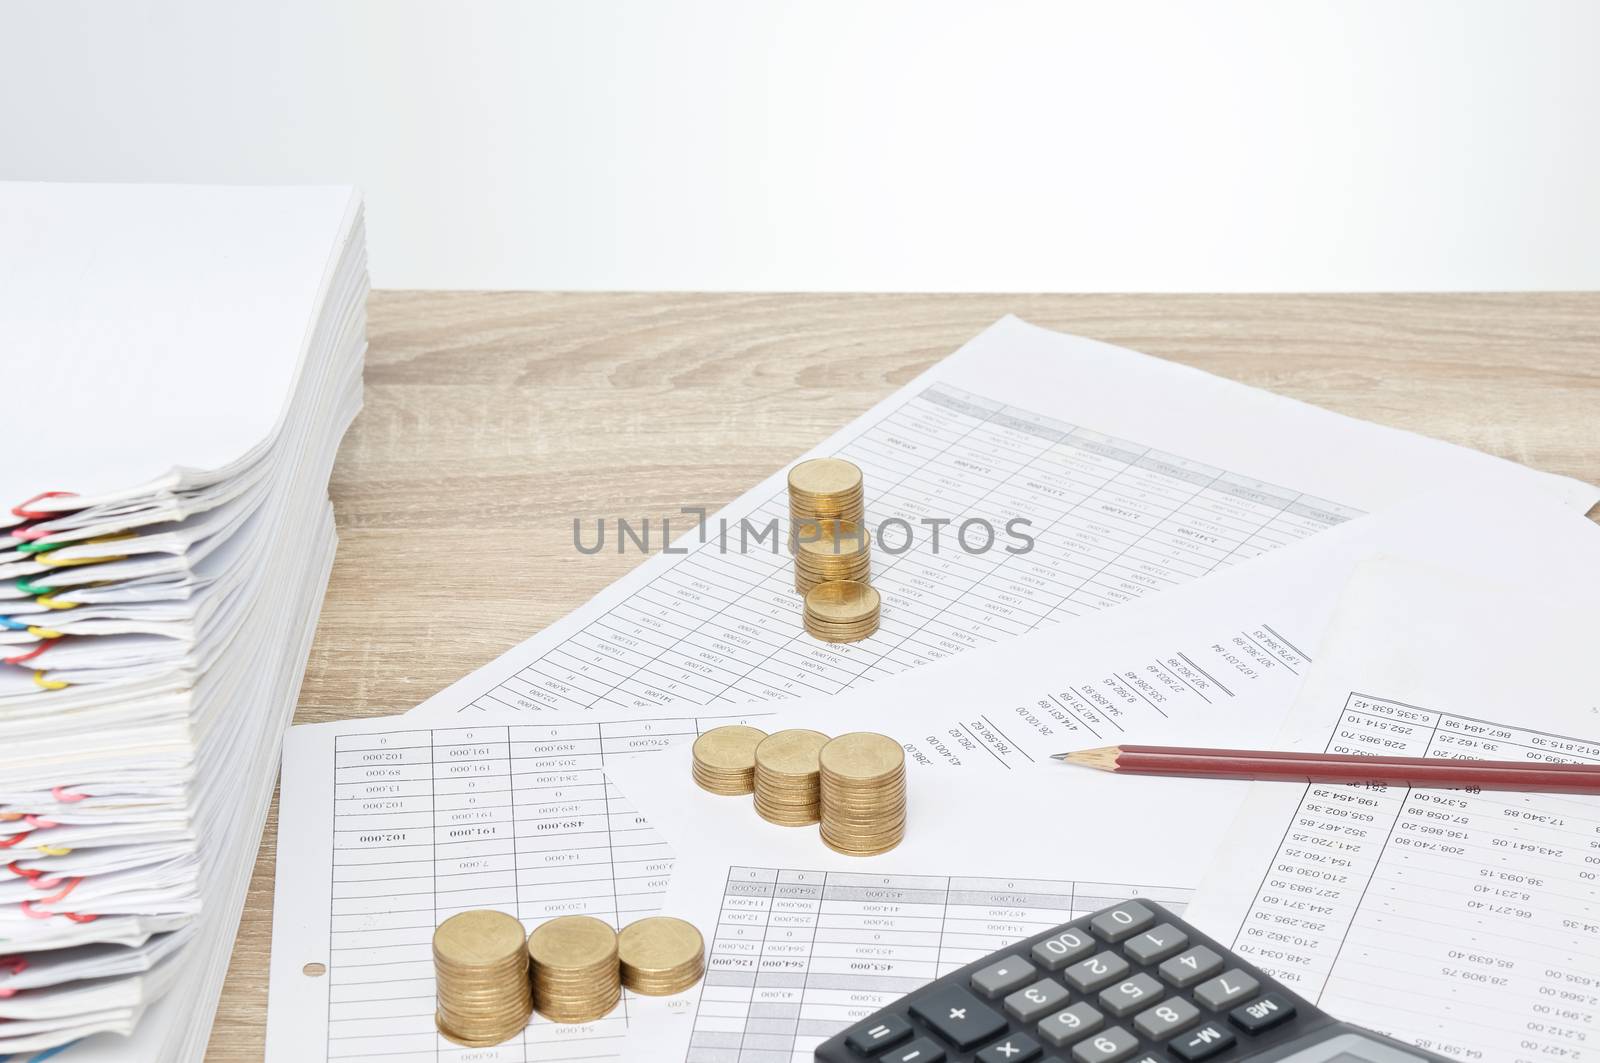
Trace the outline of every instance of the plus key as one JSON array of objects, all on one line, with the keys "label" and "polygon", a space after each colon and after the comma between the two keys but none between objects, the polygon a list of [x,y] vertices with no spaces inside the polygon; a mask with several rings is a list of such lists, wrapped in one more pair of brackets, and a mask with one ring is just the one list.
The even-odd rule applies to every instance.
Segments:
[{"label": "plus key", "polygon": [[1006,1030],[1007,1022],[1000,1014],[985,1005],[976,996],[959,986],[951,985],[935,991],[911,1004],[910,1011],[946,1040],[962,1049],[967,1049]]}]

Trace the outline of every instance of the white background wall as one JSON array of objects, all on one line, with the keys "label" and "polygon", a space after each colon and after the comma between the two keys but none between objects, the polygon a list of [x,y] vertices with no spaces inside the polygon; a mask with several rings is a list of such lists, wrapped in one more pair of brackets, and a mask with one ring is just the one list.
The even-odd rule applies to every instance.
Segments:
[{"label": "white background wall", "polygon": [[536,0],[115,0],[8,2],[0,7],[0,175],[7,178],[359,183],[367,194],[374,283],[382,287],[676,289],[1085,290],[1563,289],[1600,287],[1600,3],[1529,0],[1021,3]]}]

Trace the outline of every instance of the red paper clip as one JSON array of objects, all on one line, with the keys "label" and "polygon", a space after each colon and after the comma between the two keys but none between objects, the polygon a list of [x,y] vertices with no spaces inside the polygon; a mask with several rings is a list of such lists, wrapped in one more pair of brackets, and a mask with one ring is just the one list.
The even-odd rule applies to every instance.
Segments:
[{"label": "red paper clip", "polygon": [[5,849],[13,847],[29,836],[34,831],[30,830],[21,832],[3,841],[0,841],[0,849]]},{"label": "red paper clip", "polygon": [[50,641],[42,641],[40,645],[27,653],[2,659],[4,663],[10,665],[17,665],[35,658],[55,644]]},{"label": "red paper clip", "polygon": [[30,520],[45,520],[60,514],[55,512],[45,511],[31,511],[24,508],[35,502],[52,497],[75,497],[77,492],[63,491],[44,491],[10,508],[12,514],[20,518]]},{"label": "red paper clip", "polygon": [[51,794],[58,802],[67,803],[73,803],[83,800],[89,796],[88,794],[67,792],[64,786],[59,786],[52,788]]}]

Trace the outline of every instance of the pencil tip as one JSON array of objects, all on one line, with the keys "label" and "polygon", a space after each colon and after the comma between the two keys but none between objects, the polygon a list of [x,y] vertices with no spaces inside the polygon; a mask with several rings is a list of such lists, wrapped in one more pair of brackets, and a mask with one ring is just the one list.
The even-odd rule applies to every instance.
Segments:
[{"label": "pencil tip", "polygon": [[1053,755],[1052,759],[1067,763],[1108,771],[1115,769],[1117,757],[1121,748],[1113,746],[1072,751]]}]

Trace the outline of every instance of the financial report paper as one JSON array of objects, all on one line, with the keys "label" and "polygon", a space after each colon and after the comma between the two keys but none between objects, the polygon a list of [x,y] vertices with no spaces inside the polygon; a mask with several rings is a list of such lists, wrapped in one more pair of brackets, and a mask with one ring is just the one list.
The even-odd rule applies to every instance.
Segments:
[{"label": "financial report paper", "polygon": [[[1457,1059],[1501,1063],[1600,1061],[1600,797],[1399,787],[1255,783],[1190,914],[1193,920],[1330,1013]],[[1395,562],[1376,562],[1357,571],[1283,733],[1283,748],[1360,754],[1600,764],[1600,709],[1591,669],[1600,632],[1591,607],[1593,588],[1553,602]]]},{"label": "financial report paper", "polygon": [[[529,715],[506,709],[441,720],[410,716],[295,728],[285,749],[268,1041],[268,1059],[465,1059],[433,1031],[430,938],[437,921],[460,907],[497,907],[534,924],[554,914],[588,913],[619,925],[659,907],[667,885],[669,853],[644,813],[673,825],[697,820],[669,802],[643,809],[606,777],[636,753],[678,748],[708,726],[744,720],[768,729],[775,708],[831,734],[871,726],[904,740],[913,775],[912,832],[944,816],[931,798],[965,794],[951,783],[972,776],[978,786],[1033,767],[1051,752],[1125,738],[1232,733],[1239,741],[1276,732],[1350,565],[1377,552],[1472,567],[1493,565],[1508,577],[1539,586],[1566,579],[1600,532],[1534,487],[1480,499],[1424,499],[1357,521],[1235,569],[1086,621],[1072,621],[896,677],[893,698],[873,697],[873,691],[713,711],[691,705],[645,712],[616,707]],[[478,1060],[612,1058],[641,1002],[629,999],[606,1021],[579,1027],[532,1026],[521,1040],[471,1057]],[[1090,897],[1105,885],[1185,890],[1204,861],[1196,854],[1181,875],[1151,876],[1111,860],[1063,873],[1053,854],[1052,872],[996,864],[996,874],[1079,884]],[[1175,790],[1162,815],[1176,837],[1207,839],[1230,816],[1244,787],[1208,787],[1205,804]],[[906,873],[971,878],[971,867],[911,867]],[[790,871],[828,870],[793,856],[770,866]],[[1070,785],[1095,788],[1122,782],[1080,774]],[[1099,792],[1086,800],[1107,807],[1117,795]],[[1095,852],[1118,852],[1109,835]]]},{"label": "financial report paper", "polygon": [[[1427,438],[1363,422],[1108,344],[1043,330],[1008,316],[817,447],[813,454],[846,456],[864,469],[873,583],[883,597],[881,630],[851,645],[825,645],[803,634],[784,533],[756,543],[739,529],[787,520],[785,473],[778,472],[677,540],[674,554],[659,553],[567,617],[411,710],[428,718],[507,708],[530,712],[608,707],[646,709],[663,704],[724,705],[837,693],[990,643],[1166,590],[1435,487],[1477,492],[1502,482],[1544,482],[1581,513],[1600,497],[1597,489]],[[991,549],[980,524],[959,541],[961,522],[982,517],[996,532]],[[1034,545],[1028,551],[1005,528],[1020,517]],[[578,537],[592,547],[593,528]]]}]

